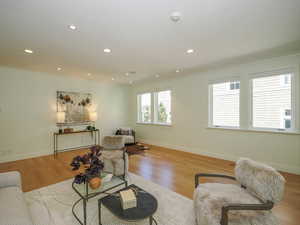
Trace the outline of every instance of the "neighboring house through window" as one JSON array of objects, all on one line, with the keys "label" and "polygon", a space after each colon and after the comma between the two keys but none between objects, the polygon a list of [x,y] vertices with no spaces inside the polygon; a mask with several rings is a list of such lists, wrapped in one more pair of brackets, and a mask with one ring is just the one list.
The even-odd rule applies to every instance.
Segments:
[{"label": "neighboring house through window", "polygon": [[291,128],[291,123],[292,97],[291,78],[291,74],[285,74],[283,75],[276,75],[256,78],[252,79],[252,126],[255,128],[280,129],[287,129]]},{"label": "neighboring house through window", "polygon": [[239,91],[240,83],[238,80],[233,82],[227,82],[211,84],[210,87],[210,125],[218,127],[240,127],[240,116],[239,118],[240,110],[240,89]]},{"label": "neighboring house through window", "polygon": [[230,82],[230,90],[235,90],[240,89],[240,82]]},{"label": "neighboring house through window", "polygon": [[[259,74],[250,75],[246,78],[241,79],[237,78],[227,81],[225,80],[209,83],[209,127],[214,127],[235,128],[257,130],[298,132],[299,128],[295,122],[298,117],[295,113],[298,106],[299,108],[299,101],[296,89],[300,87],[294,83],[297,78],[291,70],[286,70],[267,72]],[[244,108],[240,112],[240,91],[242,91],[243,95],[242,101]],[[247,90],[243,89],[247,86]],[[245,107],[248,106],[249,110]]]}]

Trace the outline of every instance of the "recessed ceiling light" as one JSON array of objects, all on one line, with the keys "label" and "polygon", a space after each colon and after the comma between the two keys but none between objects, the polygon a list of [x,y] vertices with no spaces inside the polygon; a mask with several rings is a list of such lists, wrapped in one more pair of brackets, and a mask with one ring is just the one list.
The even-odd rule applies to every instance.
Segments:
[{"label": "recessed ceiling light", "polygon": [[181,71],[178,69],[174,72],[179,73]]},{"label": "recessed ceiling light", "polygon": [[87,76],[91,76],[91,73],[87,73]]},{"label": "recessed ceiling light", "polygon": [[194,49],[188,49],[186,52],[189,54],[194,53]]},{"label": "recessed ceiling light", "polygon": [[106,53],[111,53],[111,49],[107,48],[106,47],[103,51]]},{"label": "recessed ceiling light", "polygon": [[112,81],[116,80],[114,79],[116,78],[112,78]]},{"label": "recessed ceiling light", "polygon": [[24,52],[31,54],[33,53],[33,50],[27,49],[25,49]]},{"label": "recessed ceiling light", "polygon": [[128,71],[127,73],[125,73],[126,76],[130,76],[129,75]]},{"label": "recessed ceiling light", "polygon": [[57,71],[61,71],[62,69],[63,68],[59,67],[58,66]]},{"label": "recessed ceiling light", "polygon": [[156,74],[155,77],[158,78],[161,76],[158,74]]},{"label": "recessed ceiling light", "polygon": [[76,26],[74,25],[69,25],[69,28],[72,30],[76,30]]}]

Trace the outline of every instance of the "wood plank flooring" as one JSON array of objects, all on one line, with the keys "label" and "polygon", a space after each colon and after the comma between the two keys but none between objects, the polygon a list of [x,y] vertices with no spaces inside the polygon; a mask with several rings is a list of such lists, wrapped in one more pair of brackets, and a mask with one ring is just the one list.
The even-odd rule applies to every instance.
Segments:
[{"label": "wood plank flooring", "polygon": [[[151,150],[147,151],[143,154],[130,156],[130,163],[129,170],[134,173],[183,195],[192,199],[194,188],[194,175],[199,172],[210,173],[220,173],[233,175],[234,162],[232,162],[193,154],[169,149],[156,146],[150,146]],[[72,158],[77,155],[85,152],[87,150],[75,150],[75,151],[60,153],[58,159],[54,159],[52,155],[22,160],[0,164],[0,172],[17,170],[22,173],[23,191],[29,191],[65,180],[73,177],[77,172],[72,171],[69,165]],[[283,201],[279,205],[275,207],[274,212],[280,219],[282,225],[298,225],[300,220],[300,176],[287,173],[282,173],[287,181],[285,196]],[[201,182],[214,181],[228,182],[224,180],[206,179]]]}]

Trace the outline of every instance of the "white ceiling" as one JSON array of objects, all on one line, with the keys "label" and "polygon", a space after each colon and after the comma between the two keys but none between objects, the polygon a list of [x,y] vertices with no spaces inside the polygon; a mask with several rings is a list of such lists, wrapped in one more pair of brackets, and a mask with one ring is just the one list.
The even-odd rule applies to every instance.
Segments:
[{"label": "white ceiling", "polygon": [[[110,80],[114,76],[116,82],[123,82],[127,83],[131,80],[135,82],[147,79],[157,79],[154,75],[159,73],[161,77],[174,74],[177,68],[185,71],[210,65],[231,59],[262,52],[270,52],[275,49],[281,48],[282,52],[289,49],[284,47],[297,48],[300,38],[300,0],[172,0],[50,0],[46,1],[38,0],[0,0],[0,64],[10,66],[45,72],[84,77],[88,79],[102,80]],[[172,11],[180,11],[183,19],[177,23],[172,22],[169,18]],[[23,52],[26,48],[34,50],[34,54],[30,55]],[[72,23],[78,28],[74,32],[67,27]],[[112,53],[108,54],[103,52],[104,47],[112,49]],[[195,49],[195,54],[187,54],[186,50],[191,48]],[[135,75],[125,76],[127,71],[136,71]],[[56,67],[62,67],[61,71],[56,71]],[[87,77],[87,73],[92,73],[91,77]]]}]

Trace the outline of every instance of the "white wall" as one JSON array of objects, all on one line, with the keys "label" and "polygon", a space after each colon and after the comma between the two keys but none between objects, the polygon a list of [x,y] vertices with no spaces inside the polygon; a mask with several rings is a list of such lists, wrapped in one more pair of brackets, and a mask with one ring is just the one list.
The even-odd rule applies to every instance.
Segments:
[{"label": "white wall", "polygon": [[[3,67],[0,67],[0,162],[8,161],[37,156],[42,155],[52,154],[53,150],[53,142],[52,135],[53,131],[57,131],[56,122],[56,91],[72,91],[88,93],[92,93],[93,97],[93,102],[97,104],[98,118],[95,126],[101,130],[101,136],[112,134],[113,131],[120,126],[128,126],[128,87],[120,85],[102,84],[94,81],[35,72]],[[60,142],[69,147],[90,143],[91,139],[90,134],[82,135],[71,136],[63,136]]]},{"label": "white wall", "polygon": [[[240,157],[249,157],[272,165],[277,168],[282,170],[300,174],[300,134],[286,134],[259,132],[212,129],[208,129],[208,84],[210,81],[229,77],[240,77],[243,83],[247,83],[248,75],[255,73],[269,71],[293,67],[296,71],[298,91],[297,89],[298,102],[300,98],[299,89],[299,76],[300,54],[297,55],[288,56],[270,59],[248,64],[234,66],[226,68],[195,74],[177,76],[166,80],[157,80],[151,83],[147,83],[135,85],[131,92],[131,123],[136,128],[138,139],[143,142],[196,153],[231,160],[235,160]],[[172,119],[173,125],[169,127],[165,126],[136,124],[136,94],[141,92],[158,90],[161,89],[172,89]],[[249,105],[242,99],[247,99],[248,89],[241,84],[241,125],[247,128],[248,122],[244,115],[248,115]],[[297,108],[297,114],[299,119],[299,108]],[[299,120],[296,121],[299,129]]]}]

